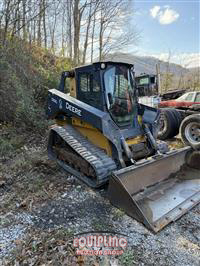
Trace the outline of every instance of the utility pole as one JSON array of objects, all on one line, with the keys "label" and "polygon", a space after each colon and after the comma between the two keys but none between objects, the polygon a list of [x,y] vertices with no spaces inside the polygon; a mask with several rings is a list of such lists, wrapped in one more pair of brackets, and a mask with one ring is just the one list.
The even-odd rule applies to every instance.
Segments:
[{"label": "utility pole", "polygon": [[157,80],[158,92],[160,96],[162,93],[161,86],[160,71],[160,61],[156,64],[156,68]]}]

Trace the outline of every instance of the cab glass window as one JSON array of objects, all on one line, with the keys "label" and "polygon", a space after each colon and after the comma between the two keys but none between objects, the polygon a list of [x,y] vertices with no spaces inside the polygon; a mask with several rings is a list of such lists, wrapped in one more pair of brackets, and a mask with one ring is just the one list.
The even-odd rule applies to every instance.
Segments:
[{"label": "cab glass window", "polygon": [[190,93],[186,96],[185,101],[189,101],[190,103],[193,99],[193,95],[195,94],[192,93]]},{"label": "cab glass window", "polygon": [[90,105],[99,109],[103,108],[102,107],[101,96],[100,86],[97,78],[91,73],[79,73],[79,86],[78,99]]},{"label": "cab glass window", "polygon": [[147,77],[143,77],[145,78],[141,78],[139,81],[139,84],[142,85],[147,85],[149,82],[149,78]]},{"label": "cab glass window", "polygon": [[83,92],[89,92],[90,90],[90,74],[86,74],[84,73],[80,75],[80,90]]},{"label": "cab glass window", "polygon": [[195,101],[196,102],[200,103],[200,93],[197,93]]}]

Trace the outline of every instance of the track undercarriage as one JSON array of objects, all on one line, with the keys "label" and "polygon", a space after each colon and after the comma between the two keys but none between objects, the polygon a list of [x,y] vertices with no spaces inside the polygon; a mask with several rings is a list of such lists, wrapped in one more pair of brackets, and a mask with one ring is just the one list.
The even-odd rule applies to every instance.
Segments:
[{"label": "track undercarriage", "polygon": [[48,148],[49,155],[52,159],[56,159],[61,166],[66,170],[72,174],[76,176],[82,181],[88,185],[94,188],[101,186],[107,182],[112,171],[116,170],[116,164],[110,157],[106,155],[104,151],[94,145],[85,138],[75,129],[69,125],[64,126],[66,127],[54,126],[51,130]]}]

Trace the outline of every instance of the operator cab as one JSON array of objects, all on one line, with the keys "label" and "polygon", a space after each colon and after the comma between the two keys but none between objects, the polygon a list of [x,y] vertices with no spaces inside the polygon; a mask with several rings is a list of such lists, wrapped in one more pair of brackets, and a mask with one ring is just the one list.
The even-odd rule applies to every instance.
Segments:
[{"label": "operator cab", "polygon": [[98,62],[91,65],[76,68],[75,71],[77,93],[76,97],[77,99],[105,112],[109,112],[112,118],[119,127],[124,126],[131,125],[133,126],[137,108],[135,103],[136,99],[135,94],[133,66],[132,64],[109,62]]}]

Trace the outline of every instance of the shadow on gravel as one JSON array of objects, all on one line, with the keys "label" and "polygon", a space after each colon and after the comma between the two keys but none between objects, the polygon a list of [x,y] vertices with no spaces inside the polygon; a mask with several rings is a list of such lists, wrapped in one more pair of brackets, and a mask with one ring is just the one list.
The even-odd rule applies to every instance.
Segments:
[{"label": "shadow on gravel", "polygon": [[[55,200],[48,202],[43,206],[34,211],[35,216],[38,217],[34,221],[35,226],[44,229],[60,227],[61,226],[66,227],[70,227],[76,231],[83,231],[83,229],[94,230],[112,229],[112,225],[110,219],[110,215],[112,211],[112,206],[104,198],[100,196],[98,192],[92,190],[86,191],[80,186],[76,186],[79,188],[74,188],[74,190],[67,192],[62,195],[60,199]],[[100,194],[106,195],[106,191]]]}]

